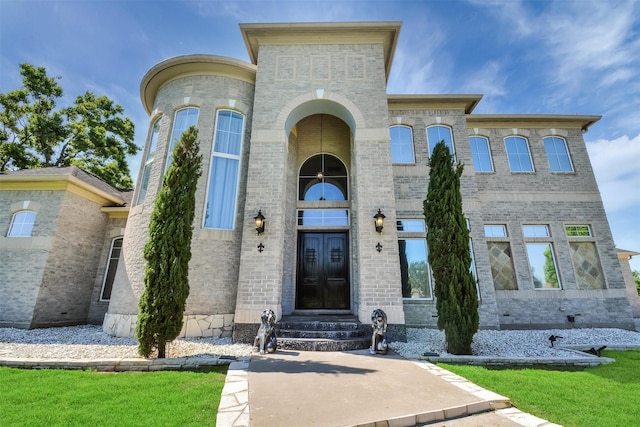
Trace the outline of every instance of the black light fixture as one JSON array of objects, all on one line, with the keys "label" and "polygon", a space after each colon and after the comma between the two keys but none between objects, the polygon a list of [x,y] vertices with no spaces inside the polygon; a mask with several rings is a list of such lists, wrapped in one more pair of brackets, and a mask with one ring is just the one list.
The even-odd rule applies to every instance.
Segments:
[{"label": "black light fixture", "polygon": [[258,234],[259,235],[263,233],[265,229],[265,218],[262,213],[260,209],[258,213],[254,218],[256,227],[256,230]]},{"label": "black light fixture", "polygon": [[375,224],[375,228],[378,233],[381,233],[383,229],[384,220],[385,216],[381,211],[379,208],[378,211],[376,215],[374,215]]}]

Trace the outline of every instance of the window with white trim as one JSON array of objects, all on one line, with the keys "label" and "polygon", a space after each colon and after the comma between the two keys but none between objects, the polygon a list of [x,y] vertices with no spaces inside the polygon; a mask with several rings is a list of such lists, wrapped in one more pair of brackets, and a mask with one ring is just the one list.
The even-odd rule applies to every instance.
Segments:
[{"label": "window with white trim", "polygon": [[543,141],[551,172],[574,172],[574,171],[565,140],[558,137],[553,136],[551,137],[545,137]]},{"label": "window with white trim", "polygon": [[189,107],[176,111],[174,118],[173,128],[169,143],[167,154],[167,160],[164,168],[165,173],[172,161],[173,151],[177,142],[181,137],[182,134],[191,126],[197,126],[198,117],[199,113],[199,109],[194,107]]},{"label": "window with white trim", "polygon": [[427,134],[427,138],[429,150],[429,157],[431,157],[436,144],[441,141],[443,141],[449,150],[450,154],[455,157],[454,143],[453,140],[452,131],[450,127],[439,125],[431,126],[426,129]]},{"label": "window with white trim", "polygon": [[560,279],[556,265],[555,257],[548,225],[523,225],[522,229],[529,262],[530,270],[533,283],[535,289],[561,289]]},{"label": "window with white trim", "polygon": [[423,219],[398,219],[397,224],[402,290],[403,299],[433,299],[431,273],[428,261],[425,223]]},{"label": "window with white trim", "polygon": [[32,236],[32,233],[35,222],[36,217],[36,213],[32,211],[28,210],[22,210],[14,214],[6,237],[28,237]]},{"label": "window with white trim", "polygon": [[415,164],[414,148],[412,133],[412,129],[407,126],[398,126],[390,126],[391,148],[391,153],[392,163],[397,164]]},{"label": "window with white trim", "polygon": [[240,175],[240,167],[243,141],[244,123],[244,115],[230,110],[218,110],[217,115],[213,149],[210,168],[204,224],[204,228],[223,229],[234,230],[237,205],[237,200]]},{"label": "window with white trim", "polygon": [[485,225],[484,229],[489,255],[490,264],[495,290],[518,290],[511,248],[506,226],[497,224],[495,225]]},{"label": "window with white trim", "polygon": [[590,225],[565,225],[565,231],[569,244],[572,262],[578,287],[580,289],[606,289],[605,281],[594,238],[591,229]]},{"label": "window with white trim", "polygon": [[470,143],[474,172],[494,172],[488,138],[480,136],[471,136],[469,139]]},{"label": "window with white trim", "polygon": [[506,151],[511,172],[534,172],[533,164],[528,142],[525,138],[517,136],[509,136],[504,139]]},{"label": "window with white trim", "polygon": [[118,237],[113,239],[111,245],[108,262],[106,268],[103,284],[100,296],[100,301],[109,301],[111,296],[113,285],[118,264],[122,251],[123,237]]},{"label": "window with white trim", "polygon": [[147,152],[143,163],[144,165],[143,171],[140,180],[140,184],[138,187],[138,192],[136,198],[136,205],[144,201],[148,188],[151,171],[156,150],[160,128],[160,119],[155,121],[152,127],[149,144],[149,148]]}]

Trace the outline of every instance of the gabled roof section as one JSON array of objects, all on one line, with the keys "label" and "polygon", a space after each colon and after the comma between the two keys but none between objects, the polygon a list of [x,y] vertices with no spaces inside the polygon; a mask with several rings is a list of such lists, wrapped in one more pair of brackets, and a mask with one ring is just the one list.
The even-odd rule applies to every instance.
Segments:
[{"label": "gabled roof section", "polygon": [[417,95],[388,95],[387,97],[389,110],[410,110],[433,109],[464,109],[465,114],[470,114],[480,101],[483,96],[478,94],[466,95]]},{"label": "gabled roof section", "polygon": [[346,43],[355,44],[361,44],[382,43],[384,47],[384,57],[386,76],[388,80],[402,22],[392,21],[382,22],[352,22],[294,23],[257,23],[239,24],[252,63],[257,64],[260,45],[285,45],[342,44]]},{"label": "gabled roof section", "polygon": [[93,175],[75,166],[67,167],[53,167],[33,169],[27,169],[16,171],[7,171],[0,173],[0,190],[67,190],[93,201],[108,206],[124,206],[131,197],[130,190],[120,191]]},{"label": "gabled roof section", "polygon": [[466,119],[468,127],[513,128],[579,128],[585,133],[590,126],[597,122],[603,116],[589,115],[558,115],[552,114],[538,115],[516,114],[482,114],[474,115],[468,115]]}]

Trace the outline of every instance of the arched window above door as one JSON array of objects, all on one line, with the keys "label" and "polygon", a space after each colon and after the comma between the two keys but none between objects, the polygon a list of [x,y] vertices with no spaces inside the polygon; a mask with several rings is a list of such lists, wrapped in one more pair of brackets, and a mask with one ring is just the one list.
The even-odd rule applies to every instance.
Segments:
[{"label": "arched window above door", "polygon": [[348,200],[348,186],[347,171],[345,166],[337,157],[327,154],[319,154],[309,158],[301,167],[299,177],[299,200],[306,201],[344,201]]}]

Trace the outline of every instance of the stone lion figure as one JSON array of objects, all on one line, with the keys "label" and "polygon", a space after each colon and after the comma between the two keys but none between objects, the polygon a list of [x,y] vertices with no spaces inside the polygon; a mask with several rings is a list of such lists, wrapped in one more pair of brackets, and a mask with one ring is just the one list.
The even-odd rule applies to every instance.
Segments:
[{"label": "stone lion figure", "polygon": [[386,341],[387,317],[385,312],[381,309],[377,309],[372,312],[371,318],[373,331],[372,338],[372,343],[370,349],[370,354],[387,354],[388,350],[388,345]]},{"label": "stone lion figure", "polygon": [[270,309],[265,309],[261,315],[261,325],[258,331],[258,333],[254,341],[254,347],[258,348],[260,354],[272,353],[276,350],[277,344],[277,340],[275,330],[276,317],[274,311]]}]

